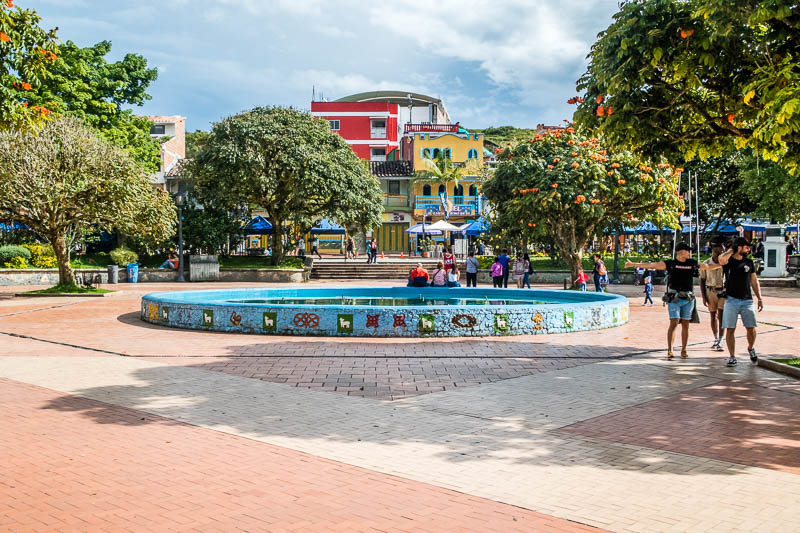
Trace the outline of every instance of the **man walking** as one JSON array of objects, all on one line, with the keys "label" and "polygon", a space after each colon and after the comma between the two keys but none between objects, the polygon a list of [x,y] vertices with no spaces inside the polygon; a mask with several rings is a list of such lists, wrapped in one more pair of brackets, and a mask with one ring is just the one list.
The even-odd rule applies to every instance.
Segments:
[{"label": "man walking", "polygon": [[[700,281],[701,295],[704,306],[707,307],[710,314],[711,328],[715,339],[712,345],[712,349],[716,351],[725,351],[721,344],[723,337],[723,308],[725,304],[725,299],[723,269],[718,268],[714,270],[704,270],[700,272]],[[720,241],[713,241],[711,244],[711,256],[704,263],[708,265],[715,265],[719,264],[719,258],[724,249]]]},{"label": "man walking", "polygon": [[321,255],[320,255],[318,247],[319,245],[319,241],[317,237],[313,235],[312,234],[310,244],[311,242],[311,256],[315,255],[315,254],[320,258],[318,259],[322,259]]},{"label": "man walking", "polygon": [[504,288],[508,287],[509,272],[510,258],[508,255],[508,250],[503,248],[502,253],[499,257],[499,262],[502,266],[503,270],[503,279],[502,283]]},{"label": "man walking", "polygon": [[757,335],[756,331],[757,323],[752,293],[756,294],[758,311],[763,311],[763,302],[753,260],[747,257],[750,252],[750,247],[746,239],[740,237],[734,240],[732,247],[719,257],[719,263],[723,265],[725,277],[725,288],[727,296],[723,312],[723,320],[722,325],[726,330],[726,342],[729,354],[728,366],[733,366],[737,364],[735,353],[735,333],[738,317],[741,316],[743,324],[747,331],[748,353],[752,362],[757,364],[758,358],[754,346]]},{"label": "man walking", "polygon": [[687,348],[688,342],[689,326],[695,304],[695,298],[693,290],[693,280],[696,271],[712,270],[721,268],[721,264],[708,265],[704,263],[700,264],[691,257],[691,247],[685,243],[679,243],[676,247],[675,259],[657,262],[643,263],[634,263],[626,260],[625,268],[638,267],[655,270],[668,271],[668,285],[665,297],[668,304],[668,310],[670,322],[667,334],[667,359],[671,360],[674,356],[673,351],[674,334],[679,324],[681,325],[681,339],[682,345],[681,358],[688,358]]}]

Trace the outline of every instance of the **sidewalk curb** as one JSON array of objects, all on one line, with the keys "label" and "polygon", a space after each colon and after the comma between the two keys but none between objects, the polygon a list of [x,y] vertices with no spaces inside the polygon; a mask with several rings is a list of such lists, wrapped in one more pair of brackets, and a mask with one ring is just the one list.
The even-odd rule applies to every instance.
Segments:
[{"label": "sidewalk curb", "polygon": [[800,368],[778,362],[773,360],[767,359],[759,358],[758,365],[765,368],[800,379]]}]

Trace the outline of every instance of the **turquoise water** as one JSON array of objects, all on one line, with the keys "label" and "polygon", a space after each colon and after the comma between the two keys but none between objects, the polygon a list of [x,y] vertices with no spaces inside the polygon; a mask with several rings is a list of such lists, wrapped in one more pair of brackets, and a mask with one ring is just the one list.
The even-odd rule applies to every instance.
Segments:
[{"label": "turquoise water", "polygon": [[544,304],[552,302],[537,301],[529,299],[465,298],[420,297],[414,298],[388,298],[366,297],[342,297],[277,298],[234,300],[227,300],[228,303],[237,304],[293,305],[324,305],[347,306],[394,307],[412,307],[440,305],[453,306],[507,306]]}]

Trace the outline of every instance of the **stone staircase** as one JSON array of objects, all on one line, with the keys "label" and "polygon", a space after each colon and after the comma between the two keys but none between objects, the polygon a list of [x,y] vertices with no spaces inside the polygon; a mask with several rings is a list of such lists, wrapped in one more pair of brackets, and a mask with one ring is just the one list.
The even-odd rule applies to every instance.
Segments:
[{"label": "stone staircase", "polygon": [[[411,269],[415,268],[417,261],[386,261],[382,262],[379,258],[377,264],[367,264],[365,258],[346,262],[315,262],[310,276],[311,280],[325,279],[352,280],[377,279],[406,280]],[[420,261],[429,272],[436,268],[436,261],[428,259]]]}]

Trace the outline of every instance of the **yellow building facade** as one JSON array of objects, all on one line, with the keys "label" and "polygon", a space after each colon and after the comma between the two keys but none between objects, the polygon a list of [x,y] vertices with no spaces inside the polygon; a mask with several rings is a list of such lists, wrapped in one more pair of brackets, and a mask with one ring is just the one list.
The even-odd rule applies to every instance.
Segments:
[{"label": "yellow building facade", "polygon": [[447,199],[447,209],[451,222],[455,224],[462,223],[475,219],[480,215],[480,186],[479,179],[484,168],[483,153],[483,134],[475,133],[415,133],[412,142],[413,159],[415,172],[423,171],[428,167],[425,161],[435,161],[440,155],[447,158],[460,169],[463,178],[459,180],[458,187],[453,183],[445,183],[434,181],[416,181],[410,190],[411,201],[416,222],[421,222],[423,216],[429,216],[428,221],[434,221],[444,217],[445,209],[441,201],[440,193],[445,191]]}]

